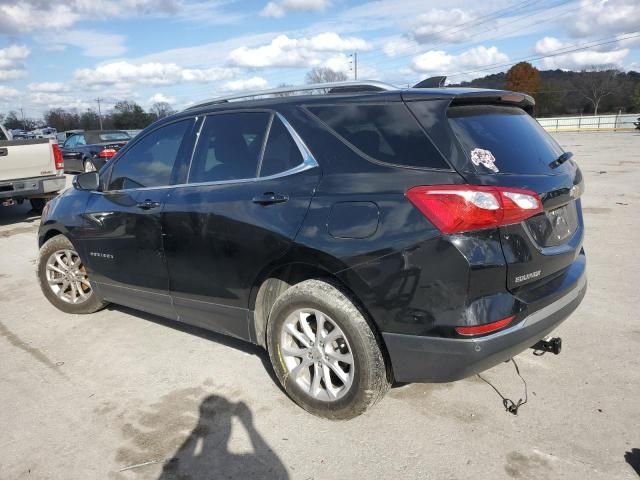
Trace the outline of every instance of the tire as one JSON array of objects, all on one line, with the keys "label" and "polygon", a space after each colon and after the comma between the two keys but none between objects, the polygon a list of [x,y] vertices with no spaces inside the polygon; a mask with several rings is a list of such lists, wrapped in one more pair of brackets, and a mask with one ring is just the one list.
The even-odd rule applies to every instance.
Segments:
[{"label": "tire", "polygon": [[[103,308],[106,304],[91,287],[82,262],[73,245],[64,235],[58,235],[48,240],[40,249],[37,261],[37,275],[42,292],[52,305],[64,312],[75,314],[84,314],[93,313]],[[58,281],[50,286],[50,280]],[[78,292],[78,287],[82,292]]]},{"label": "tire", "polygon": [[43,198],[32,198],[30,199],[29,199],[32,210],[41,214],[47,202],[47,200]]},{"label": "tire", "polygon": [[95,171],[97,170],[95,166],[91,160],[90,159],[86,159],[83,163],[83,172],[85,173]]},{"label": "tire", "polygon": [[[267,326],[267,345],[271,361],[277,377],[284,389],[293,401],[309,412],[317,416],[334,420],[344,420],[356,417],[383,398],[390,386],[383,354],[374,332],[361,312],[345,293],[331,283],[315,279],[301,282],[287,289],[276,301],[272,307]],[[311,328],[312,336],[306,333],[302,321]],[[309,349],[302,340],[314,345]],[[318,336],[319,324],[322,333]]]}]

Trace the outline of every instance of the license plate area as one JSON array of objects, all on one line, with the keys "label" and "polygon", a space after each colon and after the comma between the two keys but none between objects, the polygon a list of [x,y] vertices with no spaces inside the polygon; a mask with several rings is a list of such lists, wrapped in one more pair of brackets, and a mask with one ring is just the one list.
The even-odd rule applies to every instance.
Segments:
[{"label": "license plate area", "polygon": [[551,247],[565,244],[573,235],[576,231],[578,226],[577,210],[575,201],[552,210],[546,211],[526,221],[526,226],[535,243],[542,247]]}]

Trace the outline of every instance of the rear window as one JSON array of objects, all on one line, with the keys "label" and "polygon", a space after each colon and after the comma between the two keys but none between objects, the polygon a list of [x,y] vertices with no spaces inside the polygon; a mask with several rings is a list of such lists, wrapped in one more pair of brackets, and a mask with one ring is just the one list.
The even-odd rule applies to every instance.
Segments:
[{"label": "rear window", "polygon": [[415,167],[445,169],[450,168],[424,132],[416,120],[403,103],[389,103],[376,105],[354,104],[323,106],[312,106],[307,109],[325,123],[348,144],[375,160],[386,163]]},{"label": "rear window", "polygon": [[548,165],[557,159],[563,152],[561,148],[550,135],[545,132],[535,119],[518,107],[501,106],[470,105],[466,106],[453,106],[448,111],[449,123],[478,173],[542,174],[554,172]]},{"label": "rear window", "polygon": [[88,144],[93,144],[114,141],[127,141],[131,139],[130,135],[125,132],[103,132],[105,133],[90,134],[86,134],[86,139]]}]

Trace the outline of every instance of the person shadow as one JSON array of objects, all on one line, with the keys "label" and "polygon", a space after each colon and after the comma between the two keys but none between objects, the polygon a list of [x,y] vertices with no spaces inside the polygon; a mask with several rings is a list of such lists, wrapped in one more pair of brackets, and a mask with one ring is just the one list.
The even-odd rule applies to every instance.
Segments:
[{"label": "person shadow", "polygon": [[[169,480],[250,479],[281,479],[285,480],[289,478],[285,466],[254,427],[251,411],[244,402],[233,403],[218,395],[210,395],[201,402],[198,423],[189,436],[178,449],[170,460],[165,462],[162,472],[157,480]],[[254,453],[229,453],[229,443],[232,431],[232,422],[235,417],[247,432]]]}]

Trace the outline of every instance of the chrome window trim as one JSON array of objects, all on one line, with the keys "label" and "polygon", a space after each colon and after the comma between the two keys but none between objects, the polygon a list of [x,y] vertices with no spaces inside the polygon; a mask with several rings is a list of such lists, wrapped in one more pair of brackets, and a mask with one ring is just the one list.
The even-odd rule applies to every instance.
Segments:
[{"label": "chrome window trim", "polygon": [[[114,194],[130,192],[160,190],[160,189],[189,187],[194,186],[209,186],[235,184],[254,183],[281,178],[300,173],[313,168],[319,167],[319,165],[304,142],[285,117],[278,112],[273,112],[282,122],[296,144],[303,158],[303,162],[296,166],[288,170],[275,174],[263,177],[214,181],[205,182],[187,183],[149,187],[144,187],[132,189],[103,191],[93,193],[108,194]],[[199,131],[192,154],[192,161],[199,138]],[[225,113],[231,113],[236,111],[241,112],[243,110],[233,110]],[[191,162],[188,170],[191,170]],[[203,120],[200,130],[204,124]]]}]

